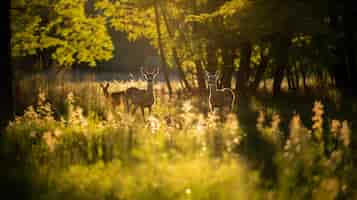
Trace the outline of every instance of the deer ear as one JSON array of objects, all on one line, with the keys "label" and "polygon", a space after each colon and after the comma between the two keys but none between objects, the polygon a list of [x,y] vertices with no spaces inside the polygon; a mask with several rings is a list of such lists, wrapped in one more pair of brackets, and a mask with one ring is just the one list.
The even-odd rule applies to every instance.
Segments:
[{"label": "deer ear", "polygon": [[205,69],[206,76],[209,76],[211,74],[206,70]]},{"label": "deer ear", "polygon": [[219,71],[216,71],[215,74],[216,77],[219,77],[220,73]]},{"label": "deer ear", "polygon": [[155,76],[157,76],[159,73],[159,67],[156,67],[156,71],[154,75]]},{"label": "deer ear", "polygon": [[144,73],[143,72],[143,76],[146,81],[148,78],[146,74]]}]

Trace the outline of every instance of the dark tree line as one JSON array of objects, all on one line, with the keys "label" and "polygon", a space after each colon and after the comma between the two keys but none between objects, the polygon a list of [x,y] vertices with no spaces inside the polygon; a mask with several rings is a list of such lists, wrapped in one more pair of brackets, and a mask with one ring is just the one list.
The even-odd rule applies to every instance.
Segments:
[{"label": "dark tree line", "polygon": [[[32,33],[34,38],[39,37],[39,44],[24,50],[18,47],[28,46],[19,36],[13,43],[17,61],[25,53],[41,58],[44,66],[54,61],[64,65],[93,64],[98,60],[103,66],[110,57],[110,53],[113,49],[103,26],[98,26],[101,32],[89,29],[92,33],[97,35],[103,42],[92,44],[85,39],[86,30],[78,32],[72,31],[83,46],[71,42],[74,38],[67,38],[65,32],[77,28],[71,24],[73,19],[84,21],[83,29],[93,21],[104,23],[109,30],[125,33],[119,37],[126,37],[131,41],[135,42],[144,40],[152,46],[162,61],[162,71],[168,88],[171,94],[169,70],[175,68],[178,72],[184,86],[190,90],[195,87],[202,89],[206,89],[205,71],[220,71],[221,79],[218,87],[233,87],[241,94],[245,94],[249,90],[256,90],[261,82],[267,79],[273,79],[273,95],[280,94],[283,81],[287,80],[289,90],[293,91],[302,88],[308,88],[308,79],[314,79],[317,86],[327,86],[338,89],[345,94],[356,94],[357,56],[357,35],[355,22],[357,21],[357,6],[355,1],[351,0],[338,1],[334,0],[289,1],[279,0],[221,0],[213,1],[183,0],[176,1],[160,0],[107,1],[99,0],[92,0],[77,7],[70,7],[74,13],[81,11],[81,6],[85,6],[85,15],[79,19],[76,15],[73,16],[61,9],[57,14],[47,15],[40,25],[45,28],[59,30],[59,36],[50,31],[38,35],[38,30]],[[37,10],[38,5],[30,4],[27,9],[29,14],[27,17],[31,19],[35,16],[44,16],[43,5]],[[92,48],[99,49],[95,57],[88,57],[91,51],[86,52],[85,59],[77,54],[82,52],[81,48],[85,50]],[[70,43],[69,49],[79,49],[77,53],[67,54],[60,45],[64,42]],[[110,38],[117,49],[120,44],[115,34],[111,34]],[[48,27],[50,22],[59,18],[65,22],[57,25]],[[53,1],[66,9],[66,1]],[[14,28],[15,35],[28,34]],[[128,56],[115,54],[115,60]],[[50,41],[49,45],[40,41]],[[129,66],[134,70],[139,66]],[[47,9],[51,11],[52,7],[48,5]],[[17,23],[23,20],[15,18]],[[235,78],[235,86],[231,85]]]}]

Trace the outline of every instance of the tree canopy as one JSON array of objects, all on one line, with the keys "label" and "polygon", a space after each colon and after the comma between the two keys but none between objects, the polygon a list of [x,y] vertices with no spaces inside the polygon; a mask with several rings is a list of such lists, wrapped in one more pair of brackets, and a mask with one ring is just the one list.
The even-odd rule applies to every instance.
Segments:
[{"label": "tree canopy", "polygon": [[11,7],[11,28],[12,36],[11,43],[13,56],[33,55],[45,50],[50,50],[52,59],[56,61],[62,66],[70,66],[76,63],[88,63],[89,66],[95,66],[97,61],[108,60],[112,58],[113,46],[111,38],[108,33],[105,23],[106,19],[98,15],[89,15],[85,9],[87,0],[37,0],[33,1],[17,0],[13,0]]},{"label": "tree canopy", "polygon": [[285,77],[292,81],[292,76],[300,77],[313,76],[326,81],[328,76],[337,88],[352,88],[357,84],[351,76],[357,75],[356,58],[356,31],[353,24],[356,18],[356,7],[352,1],[340,2],[334,0],[324,1],[319,0],[305,1],[261,0],[220,0],[216,1],[200,0],[148,0],[39,0],[33,1],[13,0],[11,14],[13,36],[11,42],[13,56],[33,55],[49,50],[52,59],[64,66],[70,66],[76,63],[87,63],[91,66],[95,66],[96,62],[112,59],[114,47],[112,43],[114,39],[108,33],[108,29],[126,33],[128,39],[134,42],[142,38],[147,39],[161,57],[166,81],[169,87],[168,68],[176,68],[180,71],[181,77],[187,87],[198,83],[199,87],[204,87],[203,69],[211,71],[222,70],[222,86],[230,87],[230,80],[235,76],[237,89],[242,90],[252,87],[262,78],[272,78],[274,82],[274,93],[279,93],[282,81]]}]

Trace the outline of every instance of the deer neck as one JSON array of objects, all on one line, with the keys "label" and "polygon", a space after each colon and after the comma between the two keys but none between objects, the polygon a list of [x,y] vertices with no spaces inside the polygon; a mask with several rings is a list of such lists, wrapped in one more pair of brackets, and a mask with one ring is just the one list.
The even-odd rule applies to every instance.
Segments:
[{"label": "deer neck", "polygon": [[103,90],[104,96],[107,98],[110,96],[108,91]]},{"label": "deer neck", "polygon": [[149,81],[147,83],[147,94],[151,96],[153,96],[153,82]]},{"label": "deer neck", "polygon": [[216,85],[217,84],[209,84],[209,91],[211,95],[216,93],[216,88],[217,90]]}]

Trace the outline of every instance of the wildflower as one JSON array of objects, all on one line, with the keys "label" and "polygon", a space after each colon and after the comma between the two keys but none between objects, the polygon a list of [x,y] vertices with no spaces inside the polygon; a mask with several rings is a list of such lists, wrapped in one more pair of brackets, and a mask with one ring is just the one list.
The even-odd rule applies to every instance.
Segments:
[{"label": "wildflower", "polygon": [[241,138],[240,137],[236,137],[233,139],[233,143],[238,144],[240,143]]},{"label": "wildflower", "polygon": [[219,119],[219,117],[216,111],[212,112],[211,111],[208,115],[208,119],[207,121],[208,127],[212,128],[216,128],[217,124],[217,122]]},{"label": "wildflower", "polygon": [[301,144],[297,144],[299,145],[296,145],[296,152],[298,152],[298,154],[301,150]]},{"label": "wildflower", "polygon": [[63,132],[59,129],[57,127],[54,131],[54,135],[58,138],[62,135]]},{"label": "wildflower", "polygon": [[236,131],[234,130],[237,130],[239,127],[239,125],[236,115],[232,114],[228,114],[227,119],[226,123],[225,121],[225,126],[229,129],[234,131],[231,131],[231,134],[235,134]]},{"label": "wildflower", "polygon": [[30,138],[35,138],[36,136],[36,132],[35,131],[31,131],[30,134]]},{"label": "wildflower", "polygon": [[342,126],[340,132],[341,136],[340,134],[340,139],[341,139],[345,147],[348,147],[350,143],[350,129],[347,121],[346,120],[342,122]]},{"label": "wildflower", "polygon": [[328,194],[334,198],[330,198],[332,199],[335,199],[336,195],[337,196],[339,188],[340,188],[340,183],[338,179],[336,178],[330,178],[322,180],[320,186],[322,190],[326,193],[330,193]]},{"label": "wildflower", "polygon": [[207,125],[206,125],[205,121],[200,118],[199,117],[196,127],[196,132],[198,136],[200,136],[204,135],[206,128]]},{"label": "wildflower", "polygon": [[29,106],[26,110],[24,114],[24,118],[28,120],[35,120],[39,118],[39,117],[33,106]]},{"label": "wildflower", "polygon": [[338,150],[334,151],[331,153],[330,160],[332,163],[336,165],[337,164],[342,160],[343,154],[341,150]]},{"label": "wildflower", "polygon": [[43,134],[43,139],[45,143],[46,143],[48,147],[50,152],[53,152],[55,148],[56,142],[56,141],[51,132],[48,131]]},{"label": "wildflower", "polygon": [[188,113],[192,111],[193,109],[193,107],[191,101],[185,101],[182,106],[182,110],[186,113]]},{"label": "wildflower", "polygon": [[256,126],[258,130],[262,130],[264,127],[265,119],[265,115],[264,111],[259,111],[259,115],[257,119],[257,123]]},{"label": "wildflower", "polygon": [[193,107],[191,101],[185,101],[183,104],[182,108],[183,112],[181,115],[182,119],[184,119],[185,124],[188,125],[192,123],[196,118],[196,113],[193,112]]},{"label": "wildflower", "polygon": [[317,138],[317,139],[321,140],[322,139],[322,135],[323,129],[322,130],[323,122],[323,117],[322,117],[324,113],[323,106],[323,105],[320,101],[316,101],[314,104],[313,110],[312,108],[314,114],[312,118],[313,124],[312,129],[313,129],[315,134]]},{"label": "wildflower", "polygon": [[291,146],[291,141],[289,138],[286,142],[285,147],[284,145],[284,150],[289,150]]},{"label": "wildflower", "polygon": [[66,99],[66,103],[69,105],[73,105],[75,103],[74,96],[72,92],[70,92],[69,94],[68,92]]},{"label": "wildflower", "polygon": [[272,118],[271,127],[272,131],[274,132],[278,132],[279,130],[279,125],[281,121],[280,116],[278,114],[274,114]]},{"label": "wildflower", "polygon": [[152,133],[154,133],[158,131],[161,126],[161,124],[159,120],[158,118],[157,120],[157,118],[153,116],[149,116],[148,120],[147,118],[149,128],[150,128]]},{"label": "wildflower", "polygon": [[107,113],[107,121],[109,122],[113,122],[114,120],[114,116],[112,112],[111,111]]},{"label": "wildflower", "polygon": [[38,100],[36,110],[36,112],[39,116],[48,121],[50,120],[54,120],[53,116],[53,112],[50,103],[46,102],[46,95],[41,89],[38,95]]},{"label": "wildflower", "polygon": [[38,103],[42,103],[46,101],[46,95],[42,90],[42,89],[39,90],[38,99]]},{"label": "wildflower", "polygon": [[290,123],[290,129],[291,133],[290,138],[292,139],[291,142],[293,143],[297,143],[299,139],[299,137],[300,131],[302,127],[301,120],[299,115],[294,115]]},{"label": "wildflower", "polygon": [[338,132],[339,133],[341,126],[341,124],[339,120],[332,120],[330,130],[334,137],[337,137]]}]

